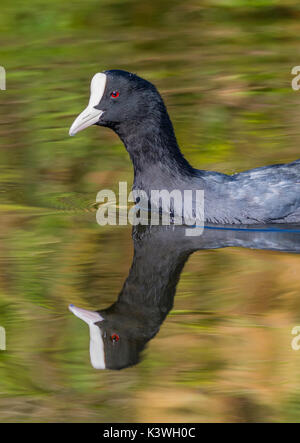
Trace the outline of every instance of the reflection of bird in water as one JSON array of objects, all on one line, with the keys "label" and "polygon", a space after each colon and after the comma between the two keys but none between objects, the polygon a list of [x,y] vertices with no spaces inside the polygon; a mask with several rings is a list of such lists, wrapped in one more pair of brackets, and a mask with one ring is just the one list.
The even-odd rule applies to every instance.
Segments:
[{"label": "reflection of bird in water", "polygon": [[133,229],[134,253],[133,262],[128,276],[116,302],[106,309],[98,311],[88,311],[70,305],[70,310],[77,316],[89,324],[90,330],[90,352],[92,365],[98,369],[121,369],[138,363],[140,354],[147,342],[155,336],[168,313],[172,307],[177,284],[184,265],[190,255],[195,251],[203,249],[213,249],[227,247],[241,247],[292,252],[300,253],[300,228],[295,227],[294,231],[284,230],[239,230],[205,229],[203,235],[198,237],[185,237],[185,226],[158,226],[146,227],[138,226]]}]

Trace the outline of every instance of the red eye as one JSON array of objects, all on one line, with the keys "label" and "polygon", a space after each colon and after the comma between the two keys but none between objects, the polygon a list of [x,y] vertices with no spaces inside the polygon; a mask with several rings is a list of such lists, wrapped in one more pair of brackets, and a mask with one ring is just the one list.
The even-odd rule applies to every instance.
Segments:
[{"label": "red eye", "polygon": [[119,341],[119,335],[118,334],[114,334],[112,335],[111,336],[111,340],[115,343]]},{"label": "red eye", "polygon": [[114,98],[118,98],[119,96],[120,95],[118,91],[114,91],[111,93],[111,97]]}]

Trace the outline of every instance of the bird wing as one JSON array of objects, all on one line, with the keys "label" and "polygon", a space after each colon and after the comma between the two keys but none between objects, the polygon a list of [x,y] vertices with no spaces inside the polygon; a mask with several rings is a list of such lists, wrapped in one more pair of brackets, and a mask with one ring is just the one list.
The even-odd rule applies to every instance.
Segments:
[{"label": "bird wing", "polygon": [[220,223],[236,223],[279,222],[283,221],[290,222],[300,222],[300,159],[292,163],[273,165],[254,169],[229,176],[225,176],[221,174],[217,176],[208,173],[203,177],[205,182],[204,190],[206,195],[205,198],[205,217],[208,221]]}]

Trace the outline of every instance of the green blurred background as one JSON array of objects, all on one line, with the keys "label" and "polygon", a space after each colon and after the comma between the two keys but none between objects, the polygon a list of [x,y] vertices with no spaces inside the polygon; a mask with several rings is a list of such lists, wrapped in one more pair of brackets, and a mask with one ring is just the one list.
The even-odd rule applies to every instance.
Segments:
[{"label": "green blurred background", "polygon": [[0,351],[0,421],[99,421],[176,421],[183,422],[222,421],[300,421],[300,354],[291,349],[291,329],[300,322],[300,293],[299,258],[295,255],[237,249],[196,252],[184,269],[179,285],[174,308],[158,335],[149,344],[139,365],[120,372],[98,372],[89,365],[87,327],[66,310],[69,303],[92,309],[104,308],[115,300],[130,267],[132,252],[131,227],[101,227],[96,224],[94,205],[97,192],[103,188],[117,189],[119,180],[132,181],[132,165],[119,139],[107,129],[92,127],[72,139],[67,135],[71,123],[88,101],[90,79],[95,72],[115,68],[132,71],[155,83],[165,98],[183,153],[194,166],[231,173],[248,168],[299,158],[300,93],[291,89],[291,68],[300,64],[300,3],[295,0],[190,0],[185,2],[176,0],[88,0],[82,1],[2,0],[0,20],[0,64],[7,70],[7,91],[0,91],[0,198],[1,220],[0,245],[0,324],[7,330],[7,351]]}]

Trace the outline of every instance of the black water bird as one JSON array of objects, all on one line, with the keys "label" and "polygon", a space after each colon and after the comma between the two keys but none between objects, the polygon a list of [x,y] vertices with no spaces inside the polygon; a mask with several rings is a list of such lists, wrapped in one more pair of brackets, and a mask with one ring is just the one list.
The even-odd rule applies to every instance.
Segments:
[{"label": "black water bird", "polygon": [[97,74],[92,78],[90,100],[88,106],[76,119],[70,129],[70,135],[74,135],[81,130],[93,124],[108,127],[115,131],[123,142],[131,158],[134,168],[134,190],[143,190],[150,196],[151,190],[204,190],[204,221],[209,223],[242,224],[271,223],[293,223],[300,222],[300,160],[287,164],[279,164],[262,167],[231,175],[210,171],[194,169],[183,156],[177,143],[172,124],[163,101],[155,86],[134,74],[119,70],[110,70]]},{"label": "black water bird", "polygon": [[191,254],[200,249],[214,249],[228,247],[242,247],[300,253],[300,226],[298,232],[288,232],[282,229],[276,231],[238,230],[204,229],[203,235],[196,237],[186,237],[184,226],[139,226],[133,227],[134,256],[130,271],[116,302],[109,307],[98,311],[89,311],[70,305],[70,310],[89,325],[90,331],[90,356],[93,367],[97,369],[121,369],[138,363],[142,352],[146,345],[158,332],[173,305],[176,287],[185,264]]}]

